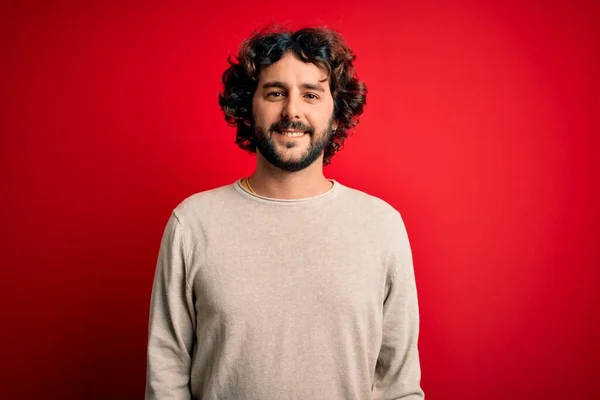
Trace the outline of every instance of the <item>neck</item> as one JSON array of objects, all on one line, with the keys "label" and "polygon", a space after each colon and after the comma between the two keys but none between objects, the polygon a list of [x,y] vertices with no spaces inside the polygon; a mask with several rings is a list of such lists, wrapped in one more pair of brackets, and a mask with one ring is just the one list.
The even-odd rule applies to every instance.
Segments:
[{"label": "neck", "polygon": [[323,174],[323,167],[322,158],[318,159],[310,166],[300,171],[294,172],[285,171],[273,166],[269,163],[257,152],[257,160],[256,169],[249,179],[250,184],[254,192],[261,196],[276,199],[299,199],[317,196],[326,192],[331,188],[332,184]]}]

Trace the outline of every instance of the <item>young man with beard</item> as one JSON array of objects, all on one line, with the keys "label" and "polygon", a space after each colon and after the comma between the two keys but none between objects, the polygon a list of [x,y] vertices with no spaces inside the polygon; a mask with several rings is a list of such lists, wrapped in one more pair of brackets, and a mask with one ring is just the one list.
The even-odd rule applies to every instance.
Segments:
[{"label": "young man with beard", "polygon": [[161,243],[151,300],[146,399],[259,400],[423,399],[417,343],[419,322],[416,288],[408,238],[400,214],[384,201],[326,178],[322,169],[339,149],[364,109],[366,90],[353,71],[354,56],[339,34],[327,29],[308,28],[293,32],[273,30],[260,32],[244,42],[237,58],[223,74],[224,88],[219,100],[227,121],[236,126],[238,146],[256,154],[255,173],[232,184],[190,196],[173,210]]}]

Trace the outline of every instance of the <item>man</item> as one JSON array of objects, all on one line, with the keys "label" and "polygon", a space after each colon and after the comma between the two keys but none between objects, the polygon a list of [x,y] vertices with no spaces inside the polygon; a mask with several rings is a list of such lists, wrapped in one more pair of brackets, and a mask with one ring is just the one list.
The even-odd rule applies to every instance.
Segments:
[{"label": "man", "polygon": [[256,154],[256,172],[229,185],[192,195],[175,208],[165,229],[160,248],[151,301],[146,399],[261,400],[422,399],[418,350],[418,304],[409,242],[400,214],[383,201],[324,177],[323,170],[358,120],[365,103],[366,89],[353,72],[353,54],[337,32],[313,28],[291,32],[274,30],[257,33],[243,44],[237,57],[223,75],[224,89],[219,99],[227,121],[237,126],[237,145]]}]

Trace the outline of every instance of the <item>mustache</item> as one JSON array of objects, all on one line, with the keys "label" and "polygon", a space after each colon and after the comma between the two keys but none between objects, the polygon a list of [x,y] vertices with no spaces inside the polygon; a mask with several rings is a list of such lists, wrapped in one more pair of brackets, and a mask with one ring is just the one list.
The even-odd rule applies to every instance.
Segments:
[{"label": "mustache", "polygon": [[275,123],[270,126],[269,130],[272,134],[274,131],[291,130],[296,130],[306,132],[311,135],[315,134],[314,133],[314,128],[297,121],[281,120]]}]

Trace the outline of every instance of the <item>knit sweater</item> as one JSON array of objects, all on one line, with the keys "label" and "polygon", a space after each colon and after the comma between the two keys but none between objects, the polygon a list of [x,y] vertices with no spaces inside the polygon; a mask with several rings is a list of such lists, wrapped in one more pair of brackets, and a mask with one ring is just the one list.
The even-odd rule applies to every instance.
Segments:
[{"label": "knit sweater", "polygon": [[419,322],[416,288],[409,240],[400,214],[386,202],[332,180],[332,188],[318,196],[295,200],[272,199],[249,193],[238,182],[189,196],[174,209],[166,225],[159,251],[150,304],[146,400],[360,400],[423,399],[417,346]]}]

